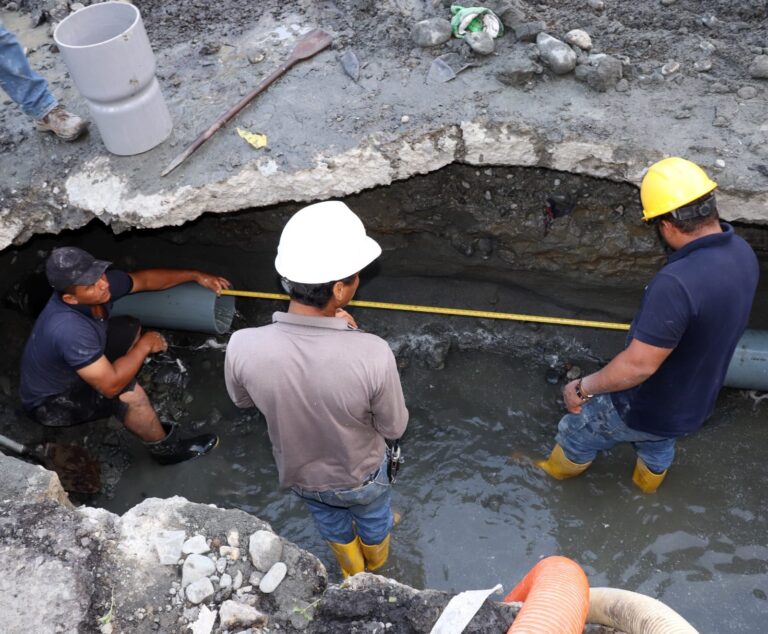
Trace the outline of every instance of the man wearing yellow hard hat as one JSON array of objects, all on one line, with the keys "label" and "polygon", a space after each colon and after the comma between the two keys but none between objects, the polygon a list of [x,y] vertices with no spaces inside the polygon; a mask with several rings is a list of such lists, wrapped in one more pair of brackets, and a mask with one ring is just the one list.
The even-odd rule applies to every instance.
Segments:
[{"label": "man wearing yellow hard hat", "polygon": [[569,383],[562,390],[568,413],[559,421],[556,444],[549,457],[537,464],[556,479],[568,479],[585,471],[599,452],[622,442],[631,442],[638,453],[632,480],[643,492],[656,492],[673,460],[676,439],[697,431],[711,413],[736,346],[747,325],[759,275],[758,261],[752,249],[728,224],[719,220],[715,198],[716,185],[698,165],[676,156],[652,164],[641,183],[644,222],[655,225],[663,241],[673,250],[666,264],[647,285],[640,308],[631,325],[625,349],[601,370]]}]

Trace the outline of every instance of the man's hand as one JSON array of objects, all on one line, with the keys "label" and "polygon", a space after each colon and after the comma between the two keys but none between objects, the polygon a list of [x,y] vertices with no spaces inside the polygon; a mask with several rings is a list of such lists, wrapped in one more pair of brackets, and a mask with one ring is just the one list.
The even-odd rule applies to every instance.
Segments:
[{"label": "man's hand", "polygon": [[149,331],[141,335],[140,342],[148,346],[149,349],[148,354],[152,354],[166,351],[168,346],[168,345],[165,339],[159,332],[153,331]]},{"label": "man's hand", "polygon": [[576,393],[576,386],[580,380],[576,379],[576,380],[571,381],[564,386],[562,393],[566,408],[570,413],[575,414],[581,413],[582,407],[585,402]]},{"label": "man's hand", "polygon": [[220,297],[222,290],[231,288],[231,283],[225,277],[199,272],[196,277],[195,281],[200,285],[213,291]]},{"label": "man's hand", "polygon": [[353,328],[357,330],[358,326],[354,318],[344,309],[339,307],[337,308],[335,313],[335,317],[343,319]]}]

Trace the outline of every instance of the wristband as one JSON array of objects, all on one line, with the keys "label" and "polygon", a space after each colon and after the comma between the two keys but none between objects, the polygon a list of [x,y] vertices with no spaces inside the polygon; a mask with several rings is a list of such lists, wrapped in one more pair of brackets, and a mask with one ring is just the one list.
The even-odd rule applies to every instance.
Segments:
[{"label": "wristband", "polygon": [[585,402],[592,398],[595,395],[586,393],[582,388],[582,384],[583,378],[580,378],[578,382],[575,387],[575,393],[578,398],[583,402]]}]

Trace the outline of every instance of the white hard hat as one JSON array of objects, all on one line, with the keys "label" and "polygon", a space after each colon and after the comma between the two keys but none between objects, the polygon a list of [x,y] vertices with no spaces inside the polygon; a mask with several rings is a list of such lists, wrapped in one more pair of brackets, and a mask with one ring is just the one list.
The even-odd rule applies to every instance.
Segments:
[{"label": "white hard hat", "polygon": [[276,270],[282,277],[297,283],[318,284],[341,280],[359,272],[381,254],[381,248],[377,242],[366,235],[365,227],[359,217],[341,201],[325,201],[305,207],[292,216],[282,231],[275,263]]}]

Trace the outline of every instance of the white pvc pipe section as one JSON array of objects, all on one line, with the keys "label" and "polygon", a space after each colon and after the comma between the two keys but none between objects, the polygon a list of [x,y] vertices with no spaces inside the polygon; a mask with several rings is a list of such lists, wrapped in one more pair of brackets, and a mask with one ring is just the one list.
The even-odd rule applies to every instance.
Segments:
[{"label": "white pvc pipe section", "polygon": [[168,137],[172,129],[172,121],[155,75],[156,63],[139,11],[135,6],[124,2],[104,2],[86,7],[70,14],[55,28],[54,37],[73,81],[82,95],[87,101],[92,118],[108,151],[120,155],[132,155],[144,152],[156,146]]},{"label": "white pvc pipe section", "polygon": [[610,588],[590,588],[590,599],[587,623],[604,625],[629,634],[700,634],[683,617],[662,602],[645,595],[625,590]]},{"label": "white pvc pipe section", "polygon": [[724,385],[728,387],[757,390],[768,391],[768,331],[754,330],[746,330],[738,343],[726,375]]}]

